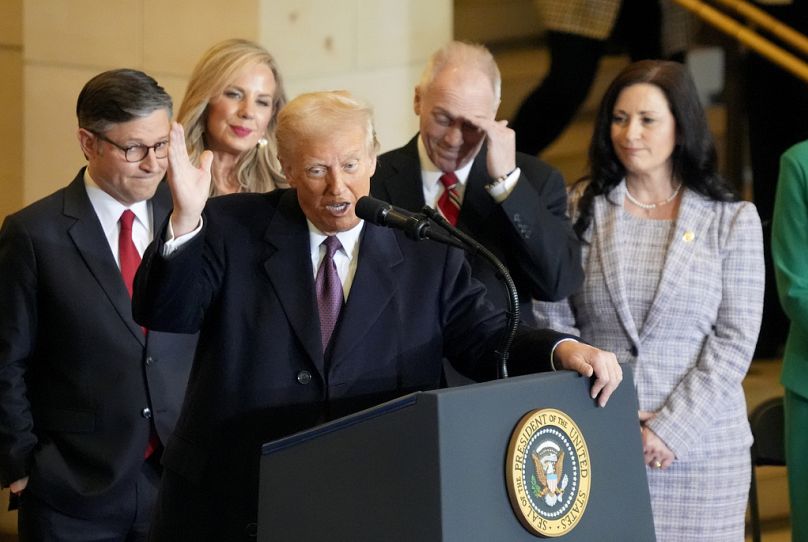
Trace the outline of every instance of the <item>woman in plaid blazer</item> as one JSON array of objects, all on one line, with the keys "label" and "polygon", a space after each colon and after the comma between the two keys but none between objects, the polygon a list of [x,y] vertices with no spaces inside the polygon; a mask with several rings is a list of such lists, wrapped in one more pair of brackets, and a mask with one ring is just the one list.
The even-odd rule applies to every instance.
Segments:
[{"label": "woman in plaid blazer", "polygon": [[616,353],[621,362],[630,364],[635,374],[646,465],[658,541],[743,541],[745,511],[750,478],[749,448],[751,441],[742,382],[751,361],[760,324],[764,279],[761,225],[754,205],[741,201],[716,172],[715,150],[694,85],[681,63],[645,60],[624,68],[606,92],[599,111],[590,150],[591,176],[574,199],[575,229],[582,240],[585,280],[580,290],[563,303],[536,305],[537,319],[557,329],[574,329],[589,343]]}]

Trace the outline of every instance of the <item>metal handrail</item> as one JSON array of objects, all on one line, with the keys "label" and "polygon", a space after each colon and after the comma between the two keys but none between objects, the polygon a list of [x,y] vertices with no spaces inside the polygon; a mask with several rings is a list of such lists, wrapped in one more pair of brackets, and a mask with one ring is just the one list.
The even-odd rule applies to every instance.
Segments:
[{"label": "metal handrail", "polygon": [[715,2],[735,11],[735,12],[782,41],[788,44],[803,54],[808,54],[808,37],[795,30],[759,8],[742,0],[714,0]]},{"label": "metal handrail", "polygon": [[[775,64],[790,72],[804,81],[808,83],[808,63],[771,42],[737,21],[705,3],[701,0],[672,0],[677,4],[698,16],[702,19],[755,51]],[[736,11],[741,8],[745,15],[774,33],[776,27],[778,32],[782,31],[782,26],[790,29],[789,40],[785,39],[783,34],[777,33],[778,38],[791,42],[795,33],[808,43],[805,37],[793,30],[772,18],[777,25],[772,25],[772,21],[762,22],[766,20],[756,15],[748,16],[756,10],[768,17],[768,15],[754,7],[740,8],[736,5],[742,3],[737,0],[717,0],[725,4],[732,4]],[[801,49],[802,45],[796,47]]]}]

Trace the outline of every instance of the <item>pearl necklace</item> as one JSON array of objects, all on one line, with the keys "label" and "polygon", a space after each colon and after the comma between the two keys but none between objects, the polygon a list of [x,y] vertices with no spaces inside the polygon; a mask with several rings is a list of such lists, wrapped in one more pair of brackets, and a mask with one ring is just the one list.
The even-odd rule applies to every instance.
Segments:
[{"label": "pearl necklace", "polygon": [[630,192],[626,184],[626,197],[636,206],[642,209],[649,211],[661,206],[668,204],[676,198],[681,188],[682,184],[681,181],[676,187],[672,194],[662,201],[654,203],[643,203],[636,199]]}]

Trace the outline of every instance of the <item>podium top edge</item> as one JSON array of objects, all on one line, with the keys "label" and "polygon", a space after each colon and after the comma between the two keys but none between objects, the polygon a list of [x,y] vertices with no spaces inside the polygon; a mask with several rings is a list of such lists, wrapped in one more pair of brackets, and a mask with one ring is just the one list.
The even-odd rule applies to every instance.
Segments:
[{"label": "podium top edge", "polygon": [[416,392],[405,396],[333,421],[328,423],[263,444],[261,448],[261,456],[279,452],[331,433],[340,431],[344,429],[387,414],[410,407],[416,404],[418,396],[425,392]]}]

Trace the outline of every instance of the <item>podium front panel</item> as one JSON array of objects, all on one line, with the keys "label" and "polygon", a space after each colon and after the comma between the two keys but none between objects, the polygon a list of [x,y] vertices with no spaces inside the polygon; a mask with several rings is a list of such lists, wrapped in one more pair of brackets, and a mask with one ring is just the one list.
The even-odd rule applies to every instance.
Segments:
[{"label": "podium front panel", "polygon": [[261,483],[259,507],[259,541],[349,540],[354,541],[534,541],[539,538],[524,527],[511,506],[506,480],[506,457],[512,432],[524,415],[537,409],[552,408],[565,413],[576,424],[587,444],[590,478],[588,501],[574,528],[557,538],[569,542],[604,540],[648,542],[655,541],[637,412],[637,403],[630,371],[626,367],[624,380],[605,408],[599,408],[589,396],[590,381],[570,372],[547,373],[434,391],[418,393],[266,445],[261,460]]}]

